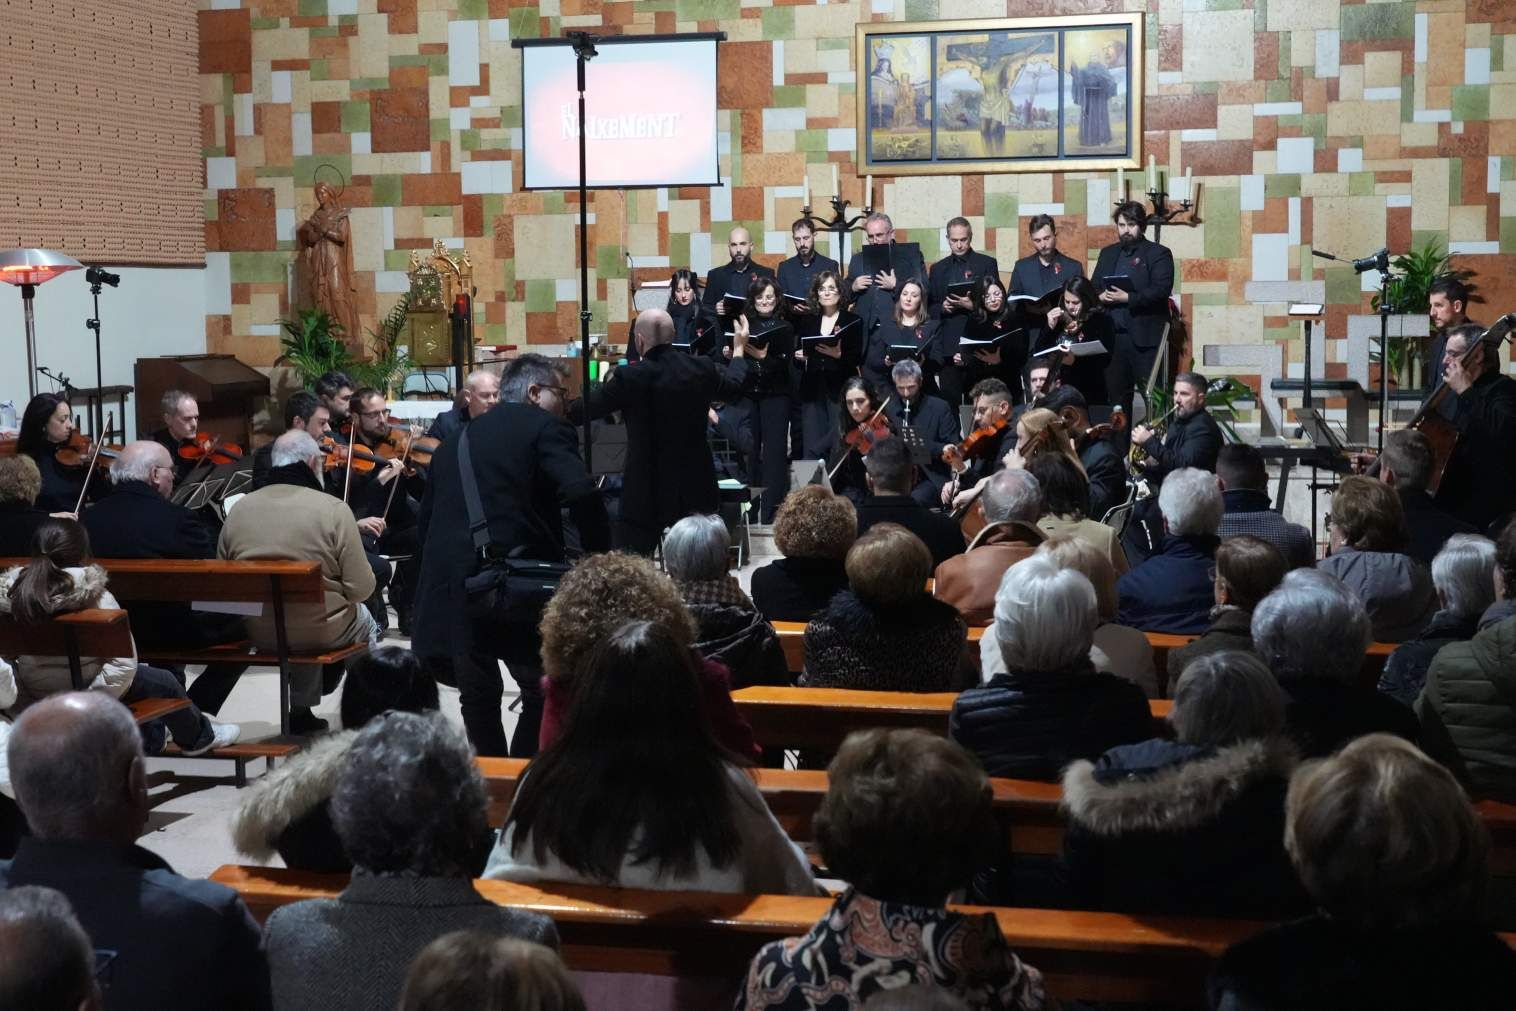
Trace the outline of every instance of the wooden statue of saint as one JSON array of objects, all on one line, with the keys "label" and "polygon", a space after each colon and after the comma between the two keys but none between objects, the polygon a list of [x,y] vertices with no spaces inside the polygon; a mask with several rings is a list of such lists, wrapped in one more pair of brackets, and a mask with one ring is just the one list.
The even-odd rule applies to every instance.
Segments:
[{"label": "wooden statue of saint", "polygon": [[297,230],[297,241],[305,268],[307,288],[315,308],[325,311],[342,330],[342,335],[350,349],[360,349],[362,343],[354,301],[350,255],[351,228],[348,209],[338,203],[336,194],[327,182],[317,182],[314,191],[319,206]]}]

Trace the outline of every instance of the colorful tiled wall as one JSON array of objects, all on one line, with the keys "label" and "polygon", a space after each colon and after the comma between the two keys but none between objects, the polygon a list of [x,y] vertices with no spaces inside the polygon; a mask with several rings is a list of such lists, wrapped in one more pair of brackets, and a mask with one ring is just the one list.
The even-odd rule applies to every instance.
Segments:
[{"label": "colorful tiled wall", "polygon": [[[845,195],[858,202],[863,181],[853,174],[856,79],[852,41],[856,22],[1145,11],[1148,53],[1144,150],[1175,175],[1190,167],[1203,187],[1199,227],[1163,230],[1179,264],[1179,290],[1204,361],[1215,371],[1267,379],[1300,364],[1299,332],[1278,306],[1250,303],[1249,282],[1324,278],[1329,303],[1325,375],[1367,374],[1367,337],[1349,318],[1366,311],[1370,294],[1352,271],[1311,258],[1312,247],[1353,255],[1441,239],[1476,273],[1487,300],[1477,317],[1516,307],[1516,4],[1509,0],[1430,0],[1370,3],[1329,0],[872,0],[838,3],[743,0],[201,0],[200,33],[210,291],[208,346],[266,365],[277,355],[277,319],[287,311],[294,227],[313,207],[313,172],[330,163],[348,178],[360,312],[370,325],[403,289],[409,252],[439,239],[470,252],[479,286],[477,322],[488,342],[563,344],[577,333],[577,195],[518,191],[520,184],[519,56],[509,40],[585,28],[614,34],[723,30],[720,92],[724,188],[593,193],[591,200],[594,329],[623,333],[631,286],[681,265],[724,262],[724,234],[734,222],[750,228],[767,263],[789,255],[788,224],[799,212],[804,176],[817,194],[830,190],[830,162],[840,165]],[[1112,238],[1110,173],[917,176],[884,181],[882,203],[908,238],[936,251],[943,221],[961,212],[975,224],[976,244],[1008,262],[1028,251],[1024,220],[1043,210],[1059,216],[1064,251],[1090,257]]]}]

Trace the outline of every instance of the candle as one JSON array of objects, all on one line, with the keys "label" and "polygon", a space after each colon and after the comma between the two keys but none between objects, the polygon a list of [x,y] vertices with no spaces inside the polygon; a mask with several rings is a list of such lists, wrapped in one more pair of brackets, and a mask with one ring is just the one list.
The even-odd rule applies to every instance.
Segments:
[{"label": "candle", "polygon": [[873,201],[872,174],[866,175],[866,184],[864,198],[864,204],[865,208],[871,209],[874,205]]},{"label": "candle", "polygon": [[803,201],[804,209],[809,211],[812,207],[810,186],[808,172],[804,181],[804,192]]},{"label": "candle", "polygon": [[1184,178],[1184,192],[1183,199],[1188,200],[1193,200],[1192,167],[1187,165]]},{"label": "candle", "polygon": [[838,167],[836,162],[831,162],[832,194],[835,198],[839,193],[839,184]]},{"label": "candle", "polygon": [[1118,167],[1117,175],[1116,190],[1118,200],[1125,200],[1125,187],[1124,168]]},{"label": "candle", "polygon": [[1157,182],[1156,159],[1154,155],[1150,155],[1148,160],[1147,169],[1147,188],[1149,192],[1157,192],[1158,187]]}]

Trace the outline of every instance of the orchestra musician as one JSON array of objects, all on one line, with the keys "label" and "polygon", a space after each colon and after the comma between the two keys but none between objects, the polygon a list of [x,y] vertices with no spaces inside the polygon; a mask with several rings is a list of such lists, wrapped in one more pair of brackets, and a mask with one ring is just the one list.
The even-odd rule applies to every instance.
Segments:
[{"label": "orchestra musician", "polygon": [[880,396],[869,382],[858,375],[845,379],[840,399],[834,445],[827,462],[833,491],[848,498],[856,507],[870,495],[864,460],[875,439],[897,434],[887,415],[880,411]]},{"label": "orchestra musician", "polygon": [[[1167,248],[1144,238],[1148,212],[1137,201],[1125,201],[1117,207],[1113,215],[1119,241],[1101,250],[1091,279],[1099,301],[1110,314],[1116,336],[1106,386],[1111,405],[1121,407],[1128,418],[1132,417],[1133,389],[1139,384],[1146,384],[1163,342],[1170,313],[1169,300],[1173,288],[1174,272],[1173,256]],[[1114,277],[1125,277],[1132,291],[1107,283]]]},{"label": "orchestra musician", "polygon": [[[801,459],[825,459],[834,441],[833,409],[843,394],[844,382],[858,372],[862,334],[860,324],[849,341],[815,342],[811,355],[798,346],[792,355],[799,364],[799,406],[801,437]],[[818,336],[830,335],[859,319],[842,305],[843,284],[837,271],[826,269],[814,275],[798,324],[808,336],[813,328]]]},{"label": "orchestra musician", "polygon": [[1062,354],[1059,373],[1064,384],[1078,389],[1088,404],[1107,404],[1111,401],[1106,390],[1106,374],[1111,364],[1115,335],[1111,318],[1101,307],[1092,284],[1082,276],[1068,279],[1062,287],[1061,304],[1051,309],[1046,316],[1047,327],[1033,349],[1039,353],[1065,343],[1098,342],[1106,349],[1103,354],[1080,357],[1069,354]]},{"label": "orchestra musician", "polygon": [[[291,395],[284,405],[285,431],[296,430],[306,431],[318,442],[330,433],[330,415],[328,409],[315,394],[301,389]],[[251,490],[256,490],[268,484],[272,465],[273,442],[271,441],[253,452]]]},{"label": "orchestra musician", "polygon": [[[1450,332],[1455,328],[1466,325],[1478,325],[1465,314],[1469,298],[1469,287],[1456,277],[1444,276],[1433,282],[1428,288],[1429,320],[1433,332],[1431,342],[1424,363],[1423,373],[1429,392],[1443,376],[1446,344]],[[1453,420],[1456,410],[1456,398],[1445,398],[1438,406],[1439,413],[1449,421]]]},{"label": "orchestra musician", "polygon": [[463,427],[495,406],[499,402],[500,377],[487,369],[477,368],[465,377],[459,405],[437,415],[427,430],[426,435],[441,441],[459,432]]},{"label": "orchestra musician", "polygon": [[[391,439],[392,423],[384,395],[374,388],[360,388],[350,400],[350,417],[355,424],[350,436],[354,446],[367,450],[373,457],[390,456],[366,470],[350,466],[337,467],[328,473],[329,490],[347,502],[358,525],[365,552],[377,582],[369,607],[382,631],[388,621],[382,607],[381,591],[388,585],[403,635],[409,631],[411,608],[420,563],[415,510],[407,494],[403,449],[379,448]],[[410,489],[419,495],[424,493],[424,484],[412,477]],[[385,556],[407,556],[396,569]],[[405,433],[399,433],[402,448],[405,442]]]},{"label": "orchestra musician", "polygon": [[1516,381],[1499,372],[1499,345],[1480,340],[1485,328],[1469,323],[1448,331],[1444,356],[1445,381],[1457,398],[1453,421],[1459,435],[1435,498],[1437,505],[1484,532],[1516,509]]},{"label": "orchestra musician", "polygon": [[840,277],[841,268],[837,261],[816,252],[814,228],[808,219],[800,218],[793,222],[791,232],[796,254],[780,262],[777,271],[777,277],[782,293],[793,301],[808,298],[818,277],[824,272],[829,272]]},{"label": "orchestra musician", "polygon": [[939,323],[929,317],[925,304],[924,285],[916,278],[908,278],[900,284],[897,298],[888,317],[864,326],[872,331],[866,340],[862,374],[877,386],[888,387],[893,381],[893,368],[897,363],[890,349],[895,346],[914,346],[917,350],[911,359],[920,365],[928,382],[933,381],[941,364],[936,338]]},{"label": "orchestra musician", "polygon": [[951,478],[951,470],[943,458],[943,450],[949,444],[955,444],[962,438],[957,412],[943,400],[926,392],[924,371],[916,361],[908,359],[894,364],[890,373],[896,395],[886,404],[886,414],[895,430],[906,438],[906,429],[914,429],[921,442],[925,456],[924,462],[919,460],[917,479],[910,491],[911,496],[922,506],[932,509],[940,504],[941,489]]},{"label": "orchestra musician", "polygon": [[761,278],[776,279],[773,270],[751,260],[752,242],[747,228],[737,227],[730,230],[728,239],[729,263],[711,268],[707,276],[705,289],[702,298],[702,304],[726,322],[726,306],[723,300],[727,294],[746,295],[749,288]]},{"label": "orchestra musician", "polygon": [[353,381],[344,373],[339,371],[329,371],[319,377],[313,387],[313,391],[328,411],[330,426],[333,432],[342,431],[349,420],[350,404],[354,389]]},{"label": "orchestra musician", "polygon": [[976,347],[969,350],[959,346],[950,361],[962,371],[965,383],[976,384],[985,378],[998,378],[1010,387],[1014,403],[1020,403],[1023,398],[1017,377],[1027,359],[1028,349],[1027,334],[1006,296],[1006,289],[997,276],[983,276],[976,281],[971,297],[975,308],[965,323],[962,338],[1000,341],[993,349]]},{"label": "orchestra musician", "polygon": [[151,433],[150,438],[165,448],[173,461],[175,469],[174,478],[176,485],[182,482],[199,461],[199,455],[186,456],[179,453],[182,448],[198,448],[197,440],[199,416],[198,403],[192,395],[180,390],[169,390],[164,393],[161,400],[163,427]]},{"label": "orchestra musician", "polygon": [[1220,427],[1205,408],[1207,380],[1197,373],[1188,372],[1177,375],[1173,384],[1173,416],[1164,432],[1160,434],[1147,425],[1139,425],[1131,432],[1131,442],[1146,449],[1146,457],[1142,465],[1155,490],[1167,474],[1182,468],[1194,468],[1214,472],[1223,439]]},{"label": "orchestra musician", "polygon": [[1006,437],[1015,437],[1015,425],[1011,423],[1012,399],[1009,387],[999,379],[990,378],[979,381],[970,393],[973,403],[973,434],[984,433],[972,459],[964,459],[958,445],[947,446],[944,451],[954,477],[942,487],[941,503],[948,507],[960,488],[974,485],[1003,467]]},{"label": "orchestra musician", "polygon": [[[1027,228],[1035,252],[1014,262],[1009,281],[1011,295],[1028,295],[1039,299],[1073,279],[1085,277],[1084,264],[1065,255],[1057,247],[1057,228],[1055,219],[1047,214],[1038,214],[1030,218]],[[1038,336],[1035,332],[1031,336],[1034,341]],[[1040,329],[1035,322],[1034,329]]]},{"label": "orchestra musician", "polygon": [[972,227],[966,218],[958,216],[946,222],[945,231],[950,253],[932,265],[929,273],[928,306],[930,316],[938,322],[938,357],[943,363],[938,375],[940,395],[955,409],[962,403],[966,382],[965,371],[958,356],[958,342],[976,308],[972,292],[955,292],[949,287],[988,278],[1000,279],[996,258],[972,249]]},{"label": "orchestra musician", "polygon": [[792,358],[795,348],[795,331],[783,318],[778,284],[771,274],[759,277],[747,290],[747,307],[733,322],[734,332],[733,343],[746,342],[745,354],[749,362],[743,386],[752,423],[753,447],[750,463],[750,484],[761,488],[761,523],[770,523],[788,489],[788,427],[791,411],[792,383]]},{"label": "orchestra musician", "polygon": [[[37,509],[50,513],[66,513],[72,515],[78,506],[81,492],[85,489],[88,470],[87,449],[83,464],[66,463],[59,460],[59,452],[68,448],[74,440],[75,426],[69,401],[63,394],[43,392],[35,395],[28,403],[23,412],[16,448],[18,453],[30,457],[36,465],[41,477],[41,488],[34,504]],[[90,482],[90,498],[100,494],[101,482]]]}]

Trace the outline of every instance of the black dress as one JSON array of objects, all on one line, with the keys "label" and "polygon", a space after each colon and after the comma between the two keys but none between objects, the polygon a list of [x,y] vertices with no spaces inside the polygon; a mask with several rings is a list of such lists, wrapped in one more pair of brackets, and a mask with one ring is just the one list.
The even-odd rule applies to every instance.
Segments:
[{"label": "black dress", "polygon": [[[1059,374],[1064,384],[1078,389],[1084,396],[1087,404],[1104,405],[1110,403],[1106,383],[1106,375],[1110,366],[1115,334],[1111,318],[1103,312],[1094,311],[1087,316],[1076,335],[1068,336],[1065,321],[1061,320],[1058,330],[1044,331],[1033,351],[1040,352],[1053,347],[1065,340],[1072,342],[1097,341],[1105,348],[1105,353],[1084,357],[1076,357],[1073,363],[1062,365]],[[1057,355],[1047,355],[1044,360],[1050,360]]]}]

